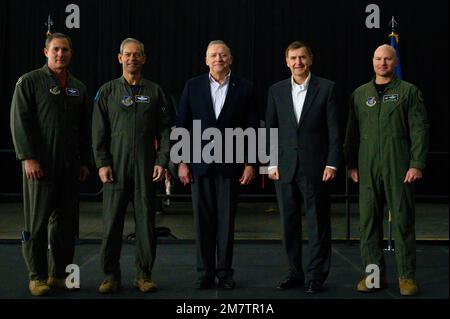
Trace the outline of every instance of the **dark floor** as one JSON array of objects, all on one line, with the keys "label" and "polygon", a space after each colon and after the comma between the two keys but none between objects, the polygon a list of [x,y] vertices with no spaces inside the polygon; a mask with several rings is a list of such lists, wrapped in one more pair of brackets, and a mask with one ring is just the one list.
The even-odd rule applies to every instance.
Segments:
[{"label": "dark floor", "polygon": [[[244,203],[240,202],[236,217],[235,238],[245,240],[281,240],[280,216],[275,202]],[[416,203],[416,234],[418,240],[449,240],[449,204],[432,204]],[[171,202],[170,206],[164,208],[164,212],[156,217],[157,226],[169,227],[176,238],[186,240],[191,240],[195,238],[195,233],[193,227],[192,207],[190,202]],[[80,202],[80,216],[79,239],[97,239],[102,238],[102,202],[85,202]],[[0,239],[19,239],[23,226],[23,203],[17,203],[0,203]],[[332,207],[331,222],[333,240],[339,240],[346,239],[347,233],[347,225],[345,205],[341,203],[333,203]],[[358,205],[354,203],[351,207],[350,230],[350,238],[359,240],[359,226]],[[125,224],[124,235],[134,232],[134,223],[132,210],[130,205]],[[307,239],[306,221],[303,217],[303,237]],[[384,229],[387,235],[387,222]]]},{"label": "dark floor", "polygon": [[[341,242],[347,236],[347,223],[344,203],[332,204],[332,226],[333,248],[332,267],[325,291],[319,295],[309,296],[300,289],[289,291],[278,291],[274,286],[287,274],[286,261],[281,242],[280,216],[275,202],[239,203],[236,219],[234,264],[237,287],[234,291],[215,290],[197,291],[192,287],[196,279],[194,236],[192,210],[190,202],[173,202],[156,218],[157,226],[169,227],[173,236],[160,239],[154,271],[154,279],[160,288],[156,293],[148,295],[140,294],[132,285],[134,273],[134,247],[132,241],[126,241],[123,246],[122,263],[124,291],[114,296],[104,296],[97,293],[97,287],[102,280],[99,259],[99,246],[102,235],[101,202],[80,202],[80,212],[79,243],[76,248],[75,263],[81,267],[81,290],[77,292],[58,292],[48,298],[66,300],[108,298],[134,300],[146,299],[195,300],[211,300],[242,299],[265,300],[275,299],[279,302],[319,299],[371,300],[376,299],[405,299],[399,295],[393,252],[386,252],[390,289],[374,294],[360,294],[355,291],[355,286],[362,273],[358,243],[359,235],[358,225],[359,221],[357,204],[351,205],[350,226],[351,243]],[[448,222],[449,216],[448,204],[431,204],[417,203],[416,208],[416,232],[419,243],[417,247],[417,278],[421,292],[416,298],[424,299],[449,298]],[[0,299],[17,300],[31,297],[27,288],[27,271],[21,255],[19,238],[23,227],[23,207],[20,203],[0,203]],[[135,232],[131,206],[125,222],[124,235]],[[307,240],[306,221],[303,217],[303,238]]]},{"label": "dark floor", "polygon": [[[83,299],[110,298],[185,299],[345,299],[408,299],[399,295],[393,253],[386,253],[390,289],[372,294],[360,294],[354,290],[361,273],[358,244],[333,243],[332,265],[329,277],[326,283],[326,289],[323,293],[311,296],[304,293],[301,288],[288,291],[280,291],[275,288],[276,284],[286,273],[285,257],[280,242],[258,241],[238,241],[235,246],[234,264],[237,286],[235,290],[227,291],[214,289],[202,291],[195,290],[193,286],[196,278],[195,263],[195,248],[193,243],[188,241],[164,241],[159,243],[153,278],[160,288],[157,292],[150,294],[143,294],[132,287],[134,272],[134,245],[128,242],[123,245],[121,264],[124,290],[118,294],[105,296],[96,292],[97,287],[103,278],[100,270],[99,257],[99,244],[87,243],[77,245],[74,263],[80,266],[81,280],[81,290],[74,292],[55,292],[49,299],[61,298],[68,299],[79,298]],[[448,245],[421,244],[417,245],[417,278],[421,293],[414,298],[429,299],[449,297],[449,256]],[[0,244],[0,299],[31,298],[27,288],[27,271],[21,255],[20,244]]]}]

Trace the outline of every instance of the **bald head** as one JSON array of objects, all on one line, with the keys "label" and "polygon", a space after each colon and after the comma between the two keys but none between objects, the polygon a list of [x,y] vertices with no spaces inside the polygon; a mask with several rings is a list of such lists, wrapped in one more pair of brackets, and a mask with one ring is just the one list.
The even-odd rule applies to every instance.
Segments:
[{"label": "bald head", "polygon": [[386,44],[382,44],[384,45],[380,45],[374,52],[374,57],[381,54],[384,55],[389,55],[393,56],[395,60],[397,59],[396,52],[395,48],[390,45]]},{"label": "bald head", "polygon": [[375,51],[373,57],[373,66],[376,77],[376,83],[380,84],[390,82],[394,75],[395,68],[397,64],[397,58],[395,49],[389,45],[385,44],[378,47]]}]

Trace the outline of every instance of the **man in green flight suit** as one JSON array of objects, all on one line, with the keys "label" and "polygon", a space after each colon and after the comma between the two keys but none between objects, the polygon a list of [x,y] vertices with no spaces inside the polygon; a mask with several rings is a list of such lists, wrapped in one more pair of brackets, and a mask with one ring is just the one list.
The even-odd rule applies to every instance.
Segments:
[{"label": "man in green flight suit", "polygon": [[[143,66],[146,61],[143,44],[136,39],[128,38],[121,43],[118,59],[122,66],[123,73],[121,77],[104,84],[97,93],[94,105],[92,129],[93,148],[95,160],[103,186],[103,208],[104,230],[101,258],[105,279],[99,287],[99,293],[114,293],[121,289],[120,255],[125,214],[129,200],[133,201],[136,232],[136,257],[135,261],[137,270],[135,285],[141,292],[150,292],[155,290],[156,286],[151,277],[156,251],[155,220],[155,186],[153,182],[160,181],[164,176],[164,170],[169,160],[170,113],[162,90],[158,85],[143,78],[141,72]],[[155,141],[158,141],[159,148],[156,152]]]},{"label": "man in green flight suit", "polygon": [[380,279],[378,283],[369,284],[367,267],[366,276],[356,285],[359,292],[373,292],[387,287],[385,263],[383,252],[383,202],[385,198],[392,216],[393,232],[396,245],[395,255],[398,272],[400,292],[403,295],[416,295],[418,290],[415,278],[416,262],[414,192],[413,183],[422,177],[422,171],[425,167],[428,148],[429,128],[426,111],[421,93],[417,87],[396,77],[394,73],[397,62],[395,49],[388,45],[382,45],[375,50],[373,58],[375,77],[372,81],[357,88],[353,93],[351,99],[345,146],[344,146],[348,168],[349,177],[355,182],[359,182],[360,238],[361,255],[364,267],[373,264],[380,268]]},{"label": "man in green flight suit", "polygon": [[[11,130],[17,159],[22,160],[25,229],[22,233],[22,249],[29,273],[29,288],[32,295],[39,296],[48,294],[51,288],[69,289],[65,282],[66,276],[66,267],[73,262],[75,240],[78,222],[78,180],[85,181],[89,174],[88,165],[91,153],[90,132],[90,123],[91,107],[87,94],[86,87],[67,70],[72,57],[71,39],[67,35],[56,33],[46,38],[44,53],[48,60],[43,67],[25,74],[17,81],[11,107]],[[50,241],[50,252],[47,257],[48,237]]]}]

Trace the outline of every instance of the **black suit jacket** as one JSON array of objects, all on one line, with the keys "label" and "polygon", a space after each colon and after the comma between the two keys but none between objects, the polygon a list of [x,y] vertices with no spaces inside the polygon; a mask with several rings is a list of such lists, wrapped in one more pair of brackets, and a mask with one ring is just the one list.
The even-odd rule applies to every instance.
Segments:
[{"label": "black suit jacket", "polygon": [[311,75],[307,92],[299,123],[296,120],[293,103],[291,78],[278,82],[270,87],[266,112],[266,128],[278,128],[278,167],[281,182],[291,182],[294,178],[297,165],[301,165],[305,176],[313,183],[322,181],[324,166],[338,167],[341,159],[341,147],[336,99],[334,90],[335,82]]},{"label": "black suit jacket", "polygon": [[[186,83],[180,100],[176,126],[185,128],[191,132],[191,162],[189,166],[195,176],[201,176],[207,173],[208,169],[211,164],[203,163],[192,163],[192,128],[193,120],[200,120],[202,134],[205,129],[212,127],[219,129],[225,138],[225,128],[241,128],[244,130],[249,127],[257,129],[259,117],[254,102],[253,86],[251,82],[231,74],[226,98],[219,117],[216,120],[212,100],[210,86],[209,73],[190,79]],[[226,177],[236,177],[241,175],[244,167],[244,163],[220,164],[214,164],[216,173],[220,174]],[[225,162],[225,153],[231,150],[225,150],[225,142],[223,139],[222,157]],[[209,141],[202,141],[202,147],[207,144]],[[236,154],[236,149],[234,149],[234,154]]]}]

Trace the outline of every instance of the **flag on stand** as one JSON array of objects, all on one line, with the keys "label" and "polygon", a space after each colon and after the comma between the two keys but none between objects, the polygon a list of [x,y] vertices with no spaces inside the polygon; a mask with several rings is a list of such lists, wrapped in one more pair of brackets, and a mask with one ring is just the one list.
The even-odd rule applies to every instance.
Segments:
[{"label": "flag on stand", "polygon": [[393,32],[389,35],[390,39],[390,44],[396,51],[397,61],[397,65],[395,69],[395,74],[397,78],[402,79],[402,73],[400,61],[400,57],[398,44],[399,42],[399,38],[398,34],[394,31],[391,31]]}]

